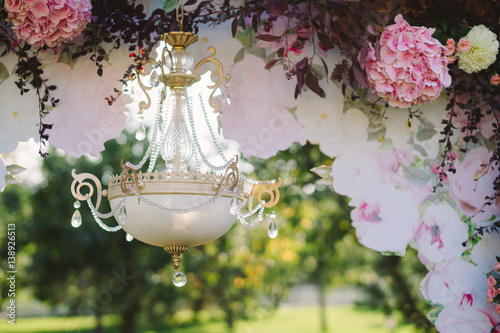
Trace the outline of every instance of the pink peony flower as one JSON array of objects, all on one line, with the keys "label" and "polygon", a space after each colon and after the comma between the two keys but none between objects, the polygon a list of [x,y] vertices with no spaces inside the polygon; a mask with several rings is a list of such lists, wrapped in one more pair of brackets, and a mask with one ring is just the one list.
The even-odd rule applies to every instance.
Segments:
[{"label": "pink peony flower", "polygon": [[465,38],[461,38],[463,39],[460,39],[457,47],[457,51],[461,52],[465,52],[469,50],[471,46],[471,44],[469,40]]},{"label": "pink peony flower", "polygon": [[374,250],[381,252],[387,252],[404,253],[409,242],[413,239],[419,223],[419,214],[417,209],[417,205],[409,193],[399,190],[393,190],[389,188],[381,188],[377,191],[372,193],[366,193],[358,198],[353,199],[350,204],[357,207],[351,212],[352,225],[356,228],[356,234],[361,244]]},{"label": "pink peony flower", "polygon": [[46,117],[46,122],[54,124],[53,128],[49,131],[51,145],[61,148],[69,155],[78,157],[88,153],[97,156],[104,148],[104,141],[117,137],[124,128],[127,117],[124,113],[126,104],[131,99],[125,95],[121,95],[114,104],[110,107],[105,99],[119,84],[123,72],[104,63],[104,73],[102,77],[95,75],[95,64],[87,58],[77,61],[72,71],[69,65],[61,63],[49,65],[43,70],[50,79],[50,83],[56,85],[57,89],[53,92],[53,96],[62,100]]},{"label": "pink peony flower", "polygon": [[473,308],[464,310],[445,307],[443,311],[439,315],[435,323],[437,330],[441,333],[481,333],[479,332],[489,333],[495,324],[493,316],[490,312],[480,308]]},{"label": "pink peony flower", "polygon": [[51,48],[53,48],[71,40],[80,34],[90,20],[91,14],[91,0],[35,0],[27,1],[7,0],[5,4],[5,8],[8,13],[8,18],[13,24],[12,28],[19,38],[25,39],[28,43],[40,47],[45,45]]},{"label": "pink peony flower", "polygon": [[247,55],[243,60],[235,64],[228,72],[232,76],[228,88],[231,99],[231,104],[225,107],[222,121],[225,137],[239,142],[241,154],[246,157],[255,156],[267,159],[274,155],[280,150],[285,150],[295,141],[306,143],[300,136],[301,125],[287,109],[297,105],[298,101],[293,98],[293,93],[295,86],[293,82],[286,80],[280,67],[275,67],[269,71],[265,69],[265,61],[253,55]]},{"label": "pink peony flower", "polygon": [[456,165],[456,174],[449,173],[448,177],[450,185],[450,194],[457,202],[457,207],[462,214],[473,216],[474,222],[481,222],[486,221],[493,215],[500,216],[500,200],[495,199],[492,205],[485,206],[486,201],[484,197],[494,195],[494,191],[492,185],[494,179],[498,176],[499,172],[494,166],[489,166],[491,155],[485,147],[478,147],[469,151],[464,159],[460,164]]},{"label": "pink peony flower", "polygon": [[422,222],[416,234],[420,260],[425,264],[432,262],[436,263],[444,260],[448,260],[460,255],[464,250],[462,243],[468,239],[468,230],[467,225],[463,223],[456,211],[448,205],[444,204],[439,205],[429,206],[425,211],[422,218]]},{"label": "pink peony flower", "polygon": [[367,74],[367,79],[373,92],[389,102],[390,106],[406,108],[414,104],[420,104],[430,101],[434,101],[439,95],[443,87],[447,87],[452,83],[447,67],[448,60],[444,53],[446,49],[440,42],[431,36],[434,30],[423,27],[412,27],[403,19],[401,14],[395,17],[395,24],[386,27],[380,38],[380,59],[377,59],[374,47],[371,44],[365,62],[365,67]]},{"label": "pink peony flower", "polygon": [[488,287],[494,287],[497,283],[496,279],[492,276],[489,276],[487,280]]}]

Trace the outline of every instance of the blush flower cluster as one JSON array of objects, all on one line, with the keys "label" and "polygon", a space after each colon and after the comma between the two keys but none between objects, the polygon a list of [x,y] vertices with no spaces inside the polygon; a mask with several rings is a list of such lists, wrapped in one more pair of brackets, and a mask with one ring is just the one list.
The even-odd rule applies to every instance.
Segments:
[{"label": "blush flower cluster", "polygon": [[29,44],[41,47],[45,45],[51,48],[59,46],[63,43],[71,40],[80,34],[90,20],[91,14],[91,0],[5,0],[5,9],[8,13],[9,20],[14,24],[12,28],[18,37],[28,42]]},{"label": "blush flower cluster", "polygon": [[365,62],[367,78],[373,93],[377,94],[394,107],[407,108],[415,104],[420,105],[428,101],[434,101],[439,95],[443,87],[448,87],[452,81],[447,69],[448,60],[444,53],[446,49],[438,40],[432,37],[434,29],[423,27],[411,27],[403,18],[401,14],[395,17],[395,24],[386,27],[380,38],[380,59],[377,59],[376,49],[371,44]]},{"label": "blush flower cluster", "polygon": [[500,259],[498,256],[497,259],[498,260],[494,265],[494,269],[487,274],[487,287],[488,285],[487,294],[487,302],[491,304],[492,303],[496,303],[496,307],[495,309],[498,314],[500,314],[500,272],[499,274],[500,268]]}]

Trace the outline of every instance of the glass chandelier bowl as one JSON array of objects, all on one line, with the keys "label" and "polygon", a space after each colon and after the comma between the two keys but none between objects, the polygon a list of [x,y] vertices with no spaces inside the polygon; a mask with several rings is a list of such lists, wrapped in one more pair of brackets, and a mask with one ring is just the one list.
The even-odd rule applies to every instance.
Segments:
[{"label": "glass chandelier bowl", "polygon": [[[147,63],[152,65],[152,70],[148,75],[141,69],[134,77],[147,99],[138,103],[140,120],[144,111],[151,111],[151,95],[158,100],[149,146],[144,156],[138,164],[121,161],[121,173],[108,178],[108,190],[103,190],[98,178],[88,173],[78,174],[73,170],[72,194],[77,199],[72,225],[76,227],[81,224],[80,201],[86,201],[97,223],[107,231],[125,230],[129,241],[134,238],[148,244],[162,247],[173,256],[173,265],[178,270],[181,260],[181,254],[191,247],[211,242],[226,233],[238,218],[246,227],[253,227],[264,218],[264,210],[278,204],[280,180],[259,181],[250,179],[239,173],[237,155],[230,158],[225,156],[208,118],[222,114],[220,101],[213,97],[214,93],[229,76],[224,76],[221,63],[215,57],[215,49],[209,48],[212,54],[198,63],[193,70],[194,58],[185,48],[198,40],[196,35],[186,32],[170,32],[163,35],[158,59],[149,59]],[[213,73],[217,78],[217,82],[209,87],[213,90],[208,101],[214,112],[208,113],[202,101],[200,112],[211,137],[210,143],[216,148],[223,165],[215,165],[209,161],[199,140],[195,124],[195,112],[187,88],[200,81],[200,68],[205,64],[213,64],[216,69]],[[103,196],[108,198],[112,211],[104,215],[98,211]],[[277,236],[277,227],[274,219],[276,215],[273,211],[268,214],[271,219],[269,235],[273,238]],[[182,272],[178,272],[173,279],[174,285],[181,286],[187,282]],[[137,140],[143,140],[147,136],[142,122],[136,134]],[[114,216],[119,224],[111,228],[101,220]],[[156,168],[158,156],[165,162],[165,168]],[[209,168],[210,172],[201,172],[200,163]],[[245,192],[245,183],[252,185],[251,191]],[[244,213],[242,209],[246,199],[248,212]],[[144,171],[140,170],[149,160],[149,167]],[[82,194],[82,188],[88,188],[88,193]]]}]

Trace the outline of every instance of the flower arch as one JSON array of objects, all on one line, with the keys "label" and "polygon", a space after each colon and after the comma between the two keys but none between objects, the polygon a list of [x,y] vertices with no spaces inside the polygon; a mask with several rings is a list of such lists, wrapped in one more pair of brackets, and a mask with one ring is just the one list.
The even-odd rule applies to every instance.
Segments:
[{"label": "flower arch", "polygon": [[[494,332],[500,320],[499,270],[500,238],[498,233],[500,210],[500,150],[498,129],[500,112],[500,70],[498,33],[500,26],[497,16],[484,13],[500,13],[500,4],[494,2],[452,1],[341,1],[190,1],[185,2],[185,28],[195,30],[228,20],[217,29],[218,37],[201,30],[220,48],[230,45],[222,62],[234,77],[228,92],[238,99],[226,109],[222,122],[232,125],[226,136],[239,142],[244,155],[268,158],[296,141],[317,143],[322,151],[334,159],[331,167],[319,166],[314,170],[327,179],[335,191],[351,198],[352,222],[361,244],[385,254],[403,255],[409,245],[418,250],[420,259],[429,272],[420,287],[423,296],[438,307],[433,319],[438,331]],[[149,7],[150,2],[42,0],[24,2],[8,0],[0,2],[0,86],[3,93],[14,87],[23,94],[13,99],[16,109],[1,107],[2,126],[18,126],[22,131],[2,131],[2,154],[11,152],[18,142],[39,134],[41,156],[45,156],[44,145],[51,136],[55,145],[76,156],[101,151],[105,141],[118,135],[124,126],[127,97],[118,89],[129,77],[130,69],[141,67],[157,36],[176,27],[175,13]],[[98,133],[70,135],[82,112],[88,112],[86,128],[102,128]],[[92,96],[93,107],[86,110],[71,107]],[[103,123],[106,114],[121,120],[110,127]],[[71,82],[75,77],[83,83],[77,93]],[[48,30],[39,30],[45,21],[50,23]],[[96,93],[95,84],[107,88]],[[237,125],[245,123],[245,131]]]}]

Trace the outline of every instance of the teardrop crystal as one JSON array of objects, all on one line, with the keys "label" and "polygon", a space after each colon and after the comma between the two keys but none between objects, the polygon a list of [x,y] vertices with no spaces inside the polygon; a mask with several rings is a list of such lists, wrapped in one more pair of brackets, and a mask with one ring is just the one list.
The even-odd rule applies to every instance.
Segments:
[{"label": "teardrop crystal", "polygon": [[158,73],[156,72],[158,71],[153,71],[150,76],[150,83],[152,87],[158,87],[160,82]]},{"label": "teardrop crystal", "polygon": [[71,219],[71,223],[72,227],[77,228],[82,224],[82,218],[81,214],[78,209],[74,212],[74,213]]},{"label": "teardrop crystal", "polygon": [[75,201],[74,205],[73,205],[75,209],[79,209],[81,206],[81,205],[80,201],[76,200],[78,201]]},{"label": "teardrop crystal", "polygon": [[126,236],[126,241],[130,242],[135,238],[133,236],[127,233]]},{"label": "teardrop crystal", "polygon": [[146,131],[145,126],[141,123],[137,130],[135,134],[135,138],[139,141],[141,141],[145,139],[146,135]]},{"label": "teardrop crystal", "polygon": [[268,231],[268,236],[273,239],[277,237],[278,235],[278,229],[277,225],[273,219],[269,226]]},{"label": "teardrop crystal", "polygon": [[164,120],[162,115],[160,115],[158,122],[158,130],[161,132],[163,132],[164,126]]},{"label": "teardrop crystal", "polygon": [[119,217],[119,221],[121,224],[125,224],[127,221],[127,213],[125,205],[122,205],[120,209]]},{"label": "teardrop crystal", "polygon": [[167,93],[165,88],[163,88],[161,92],[160,99],[161,97],[161,101],[164,101],[166,98]]},{"label": "teardrop crystal", "polygon": [[238,198],[233,196],[232,201],[231,199],[230,209],[230,213],[233,215],[238,215],[240,212],[241,208]]},{"label": "teardrop crystal", "polygon": [[180,271],[173,276],[172,280],[173,284],[177,287],[182,287],[186,285],[187,281],[187,279],[185,275]]}]

